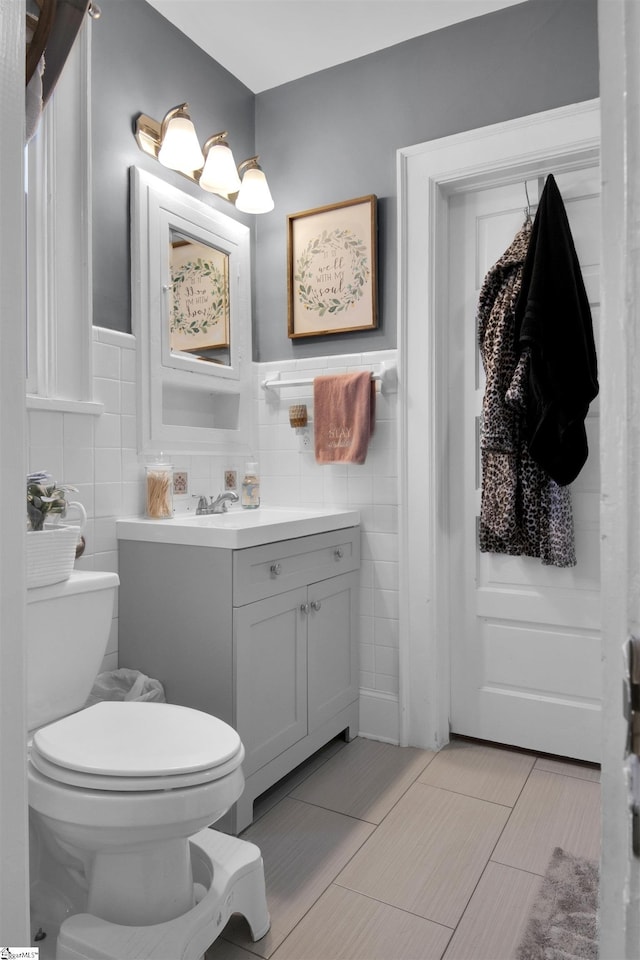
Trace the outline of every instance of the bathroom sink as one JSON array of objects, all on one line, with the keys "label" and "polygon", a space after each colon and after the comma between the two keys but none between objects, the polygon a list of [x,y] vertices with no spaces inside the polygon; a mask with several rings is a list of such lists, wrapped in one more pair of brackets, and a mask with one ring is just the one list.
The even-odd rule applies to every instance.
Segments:
[{"label": "bathroom sink", "polygon": [[359,511],[350,509],[332,508],[262,506],[254,510],[246,510],[234,505],[227,513],[199,516],[191,514],[179,514],[168,520],[156,520],[145,518],[134,518],[118,520],[116,526],[118,539],[125,539],[238,549],[354,526],[360,523]]}]

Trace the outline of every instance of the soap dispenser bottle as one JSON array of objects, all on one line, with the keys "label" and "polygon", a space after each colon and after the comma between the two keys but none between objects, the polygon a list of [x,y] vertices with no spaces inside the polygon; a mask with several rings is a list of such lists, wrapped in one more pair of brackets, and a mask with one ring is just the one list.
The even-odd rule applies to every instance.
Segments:
[{"label": "soap dispenser bottle", "polygon": [[260,505],[260,483],[258,475],[258,464],[255,462],[247,462],[245,470],[245,474],[242,482],[241,501],[241,506],[246,509],[257,509]]}]

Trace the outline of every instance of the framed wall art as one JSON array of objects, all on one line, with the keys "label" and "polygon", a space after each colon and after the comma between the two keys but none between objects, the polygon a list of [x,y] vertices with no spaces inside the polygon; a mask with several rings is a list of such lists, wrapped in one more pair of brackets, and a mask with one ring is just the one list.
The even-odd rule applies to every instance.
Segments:
[{"label": "framed wall art", "polygon": [[229,347],[229,299],[228,254],[215,248],[172,231],[170,258],[171,286],[170,330],[171,350],[190,352]]},{"label": "framed wall art", "polygon": [[377,280],[376,271],[377,255],[376,242],[377,236],[376,195],[368,196],[288,215],[288,337],[295,338],[373,329],[377,327]]}]

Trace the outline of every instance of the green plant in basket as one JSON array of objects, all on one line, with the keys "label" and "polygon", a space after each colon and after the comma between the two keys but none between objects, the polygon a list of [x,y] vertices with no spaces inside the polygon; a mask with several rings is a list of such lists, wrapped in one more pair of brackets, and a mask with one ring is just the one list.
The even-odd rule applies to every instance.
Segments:
[{"label": "green plant in basket", "polygon": [[77,488],[66,485],[60,485],[55,482],[50,474],[43,472],[37,472],[27,476],[27,506],[28,528],[35,531],[43,530],[45,520],[56,520],[65,516],[68,504],[67,497],[68,492],[77,492]]}]

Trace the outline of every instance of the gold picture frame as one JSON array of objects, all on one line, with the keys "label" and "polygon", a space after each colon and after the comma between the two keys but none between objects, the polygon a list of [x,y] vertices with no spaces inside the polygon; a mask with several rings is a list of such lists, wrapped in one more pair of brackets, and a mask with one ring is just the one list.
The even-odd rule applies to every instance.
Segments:
[{"label": "gold picture frame", "polygon": [[377,198],[374,194],[288,215],[287,220],[288,258],[288,335],[290,339],[375,329],[378,322],[377,299]]}]

